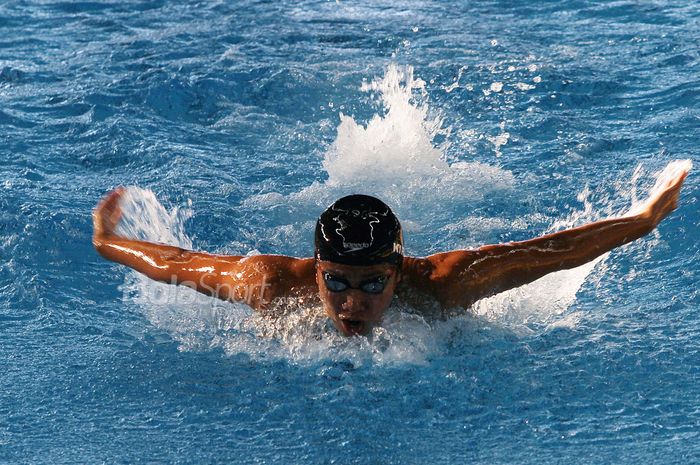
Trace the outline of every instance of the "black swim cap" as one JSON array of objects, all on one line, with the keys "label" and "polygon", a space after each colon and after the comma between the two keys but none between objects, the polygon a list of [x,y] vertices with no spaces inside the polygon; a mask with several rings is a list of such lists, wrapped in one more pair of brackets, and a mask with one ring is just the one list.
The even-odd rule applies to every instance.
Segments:
[{"label": "black swim cap", "polygon": [[317,259],[350,265],[370,265],[386,263],[400,266],[403,258],[403,241],[400,223],[389,207],[379,199],[365,195],[350,195],[337,200],[321,214],[316,224],[315,237],[315,255]]}]

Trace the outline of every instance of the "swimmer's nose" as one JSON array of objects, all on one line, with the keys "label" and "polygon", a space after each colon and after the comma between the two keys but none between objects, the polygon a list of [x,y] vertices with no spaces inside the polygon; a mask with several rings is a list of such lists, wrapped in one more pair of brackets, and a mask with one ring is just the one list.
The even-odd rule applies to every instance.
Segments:
[{"label": "swimmer's nose", "polygon": [[342,310],[345,312],[355,313],[365,311],[369,308],[368,307],[366,299],[360,294],[358,290],[352,290],[347,293],[346,299],[342,306]]}]

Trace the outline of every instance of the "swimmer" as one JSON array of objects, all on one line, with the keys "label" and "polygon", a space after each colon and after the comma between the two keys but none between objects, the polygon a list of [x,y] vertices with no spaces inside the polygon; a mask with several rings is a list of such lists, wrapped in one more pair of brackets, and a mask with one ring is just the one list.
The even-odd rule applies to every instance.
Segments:
[{"label": "swimmer", "polygon": [[242,302],[257,310],[274,309],[276,302],[292,299],[302,302],[320,304],[339,332],[347,336],[368,334],[374,326],[380,324],[384,313],[395,297],[420,309],[437,306],[445,311],[468,308],[478,300],[531,282],[549,273],[580,266],[613,249],[648,234],[677,206],[680,190],[690,166],[684,166],[673,174],[635,212],[622,217],[604,220],[524,241],[484,246],[476,249],[448,251],[420,258],[404,255],[402,230],[399,221],[388,206],[376,198],[364,195],[352,195],[339,199],[321,214],[316,224],[314,258],[300,258],[278,255],[231,256],[192,251],[169,245],[129,239],[115,233],[121,214],[119,202],[126,189],[121,187],[108,194],[95,209],[93,243],[98,253],[105,258],[130,267],[152,279],[171,284],[188,286],[198,291],[221,299]]}]

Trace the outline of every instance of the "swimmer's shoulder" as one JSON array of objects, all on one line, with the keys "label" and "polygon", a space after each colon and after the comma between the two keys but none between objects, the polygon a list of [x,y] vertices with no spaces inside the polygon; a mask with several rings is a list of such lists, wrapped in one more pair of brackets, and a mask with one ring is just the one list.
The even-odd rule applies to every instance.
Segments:
[{"label": "swimmer's shoulder", "polygon": [[450,252],[440,253],[424,257],[404,257],[402,268],[402,280],[400,288],[407,291],[417,291],[434,299],[447,308],[454,306],[454,294],[469,292],[468,288],[455,286],[456,281],[464,276],[458,276],[456,270],[461,269],[458,265],[462,262],[473,260],[476,255],[473,250],[461,250]]},{"label": "swimmer's shoulder", "polygon": [[446,252],[438,253],[424,257],[404,257],[402,268],[402,273],[408,278],[418,283],[426,284],[431,283],[440,283],[453,277],[455,270],[459,270],[467,264],[472,262],[479,257],[479,250],[469,249],[463,249]]},{"label": "swimmer's shoulder", "polygon": [[404,256],[401,269],[401,280],[397,288],[397,292],[403,296],[403,294],[413,296],[417,293],[428,297],[437,298],[437,288],[435,278],[435,265],[426,257],[416,257]]},{"label": "swimmer's shoulder", "polygon": [[[239,278],[238,286],[243,285],[245,290],[249,292],[246,295],[256,297],[252,299],[247,299],[246,303],[255,309],[262,310],[269,307],[280,299],[297,298],[313,295],[316,291],[314,258],[299,258],[282,255],[260,254],[241,258],[239,262],[229,272]],[[254,290],[248,291],[248,287]]]},{"label": "swimmer's shoulder", "polygon": [[241,264],[247,267],[255,269],[255,271],[265,276],[267,282],[276,287],[279,287],[279,293],[284,293],[292,288],[315,286],[315,262],[313,258],[300,258],[283,255],[261,254],[244,258]]},{"label": "swimmer's shoulder", "polygon": [[239,269],[266,275],[270,278],[276,276],[280,278],[308,280],[309,279],[315,279],[315,267],[313,258],[299,258],[285,255],[265,254],[260,254],[242,257],[236,264]]}]

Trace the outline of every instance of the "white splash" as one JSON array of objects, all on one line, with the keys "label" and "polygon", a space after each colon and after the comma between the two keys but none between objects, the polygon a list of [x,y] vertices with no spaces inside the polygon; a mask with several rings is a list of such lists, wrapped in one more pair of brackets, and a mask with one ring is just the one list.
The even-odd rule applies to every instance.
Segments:
[{"label": "white splash", "polygon": [[471,210],[491,194],[512,190],[515,183],[513,175],[509,171],[479,162],[464,161],[448,164],[445,160],[446,145],[437,145],[432,142],[437,135],[449,136],[450,130],[442,128],[442,118],[429,110],[424,81],[414,77],[413,68],[390,65],[383,77],[362,85],[361,90],[377,94],[379,110],[365,125],[358,123],[353,117],[341,114],[336,138],[324,155],[322,166],[328,177],[324,182],[315,182],[301,191],[285,196],[275,193],[263,194],[247,199],[243,207],[268,211],[275,209],[285,213],[277,219],[281,222],[290,221],[298,227],[307,228],[326,207],[339,197],[353,193],[362,193],[376,196],[387,202],[406,224],[426,224],[425,220],[440,214],[434,206],[440,205],[442,210]]},{"label": "white splash", "polygon": [[130,187],[122,196],[120,200],[120,207],[122,211],[122,217],[118,225],[118,233],[126,237],[174,245],[186,248],[192,248],[192,243],[185,233],[184,225],[186,220],[192,216],[191,208],[175,208],[169,211],[159,202],[152,191],[136,187]]},{"label": "white splash", "polygon": [[510,134],[505,130],[505,121],[502,121],[499,126],[501,132],[496,136],[488,136],[487,140],[493,144],[496,157],[502,156],[501,147],[508,143],[510,138]]},{"label": "white splash", "polygon": [[463,66],[459,69],[458,73],[457,77],[456,77],[451,85],[443,87],[444,91],[448,93],[449,93],[456,89],[460,86],[460,79],[461,79],[464,72],[467,68],[467,66]]},{"label": "white splash", "polygon": [[528,285],[513,289],[479,301],[473,307],[474,313],[492,322],[506,326],[518,333],[528,333],[536,331],[542,331],[543,325],[547,325],[547,329],[567,326],[579,320],[565,316],[560,319],[575,301],[577,293],[595,266],[606,258],[608,254],[604,254],[591,262],[573,269],[552,273],[539,279]]}]

